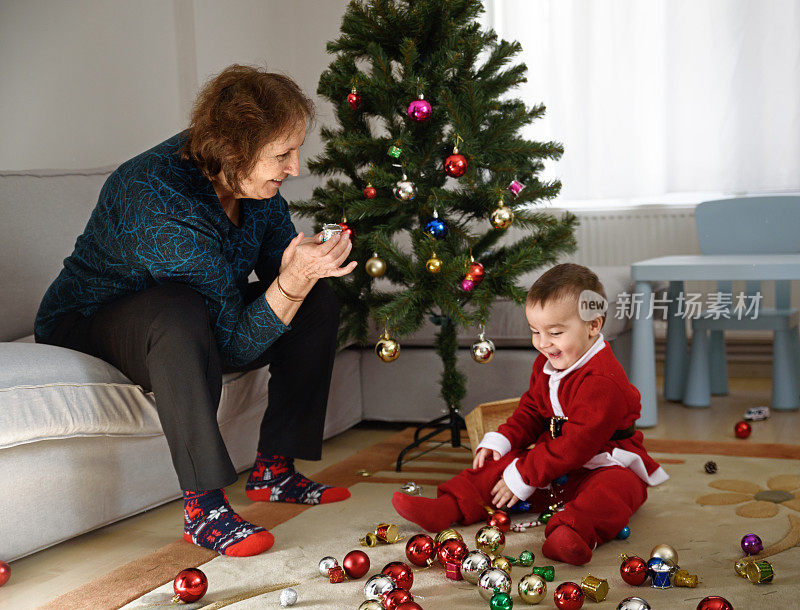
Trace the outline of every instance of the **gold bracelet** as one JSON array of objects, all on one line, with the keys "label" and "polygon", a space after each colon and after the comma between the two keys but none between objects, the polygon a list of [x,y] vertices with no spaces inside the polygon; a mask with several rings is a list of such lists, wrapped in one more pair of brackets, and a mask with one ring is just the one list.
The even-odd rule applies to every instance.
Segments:
[{"label": "gold bracelet", "polygon": [[279,276],[276,276],[276,281],[277,287],[281,295],[288,300],[294,302],[301,302],[305,299],[302,297],[295,297],[291,296],[286,292],[284,290],[281,285],[279,280]]}]

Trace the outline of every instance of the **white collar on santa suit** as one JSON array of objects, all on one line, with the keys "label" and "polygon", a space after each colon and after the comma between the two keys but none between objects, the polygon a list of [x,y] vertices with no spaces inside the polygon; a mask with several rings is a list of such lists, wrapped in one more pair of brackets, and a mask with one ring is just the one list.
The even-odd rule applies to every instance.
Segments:
[{"label": "white collar on santa suit", "polygon": [[587,350],[585,354],[569,367],[563,370],[555,369],[548,359],[543,368],[543,372],[550,376],[549,381],[549,392],[554,415],[560,417],[565,417],[558,398],[558,389],[561,379],[573,371],[581,367],[587,362],[606,345],[603,334],[601,332],[596,339],[595,343]]}]

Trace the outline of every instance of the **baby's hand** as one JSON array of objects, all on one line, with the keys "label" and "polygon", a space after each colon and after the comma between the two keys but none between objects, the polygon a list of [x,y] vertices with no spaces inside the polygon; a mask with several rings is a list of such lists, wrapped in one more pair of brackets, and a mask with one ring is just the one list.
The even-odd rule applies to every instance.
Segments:
[{"label": "baby's hand", "polygon": [[499,460],[501,456],[498,451],[484,447],[478,449],[474,458],[473,463],[473,469],[482,468],[484,464],[487,457],[491,454],[495,462],[496,461]]},{"label": "baby's hand", "polygon": [[498,508],[505,506],[509,507],[520,501],[507,486],[504,480],[501,478],[493,488],[491,492],[493,496],[492,503]]}]

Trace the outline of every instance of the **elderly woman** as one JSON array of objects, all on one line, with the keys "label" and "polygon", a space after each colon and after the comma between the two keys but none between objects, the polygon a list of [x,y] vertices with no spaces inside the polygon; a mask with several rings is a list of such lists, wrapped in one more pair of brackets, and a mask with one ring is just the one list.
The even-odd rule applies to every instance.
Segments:
[{"label": "elderly woman", "polygon": [[[299,153],[314,106],[291,78],[233,64],[209,82],[198,95],[188,129],[122,164],[106,181],[87,226],[61,272],[45,294],[35,322],[36,341],[81,351],[106,360],[147,391],[152,391],[184,498],[185,540],[229,556],[250,556],[266,551],[275,541],[271,533],[244,520],[232,510],[222,489],[238,479],[222,439],[216,417],[224,372],[251,370],[269,364],[268,407],[261,424],[257,456],[245,490],[251,500],[313,504],[343,500],[351,494],[344,488],[330,488],[310,480],[294,470],[293,458],[319,459],[337,333],[339,306],[329,287],[319,278],[345,276],[356,267],[355,261],[342,267],[352,247],[348,232],[323,242],[321,235],[307,238],[295,231],[279,188],[285,178],[299,174]],[[253,270],[260,281],[247,282]]]}]

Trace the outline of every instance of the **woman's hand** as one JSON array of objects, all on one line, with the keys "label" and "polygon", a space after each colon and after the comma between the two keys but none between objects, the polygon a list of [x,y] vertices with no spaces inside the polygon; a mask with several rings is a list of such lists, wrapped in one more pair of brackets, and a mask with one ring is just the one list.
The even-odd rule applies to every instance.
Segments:
[{"label": "woman's hand", "polygon": [[346,267],[341,267],[352,249],[349,230],[334,236],[326,242],[321,242],[321,235],[305,240],[302,231],[288,245],[282,257],[282,261],[286,261],[281,274],[282,283],[286,284],[286,290],[296,286],[301,293],[303,285],[313,285],[318,279],[326,277],[339,277],[349,274],[357,265],[357,261],[351,261]]},{"label": "woman's hand", "polygon": [[492,501],[493,505],[499,508],[506,506],[510,507],[520,500],[518,499],[507,486],[503,478],[499,478],[501,479],[496,483],[491,492],[493,497]]},{"label": "woman's hand", "polygon": [[[282,258],[279,273],[283,273],[293,257],[293,256],[297,248],[291,248],[287,247],[282,254]],[[316,243],[322,243],[323,234],[321,231],[314,236],[303,236],[299,244]]]},{"label": "woman's hand", "polygon": [[484,447],[478,449],[474,458],[472,467],[474,469],[478,468],[482,468],[485,462],[486,458],[491,455],[494,461],[498,461],[501,457],[500,453],[501,452]]}]

